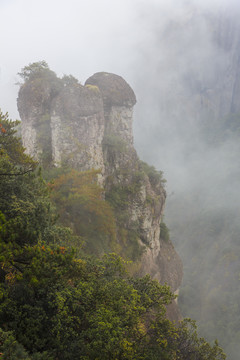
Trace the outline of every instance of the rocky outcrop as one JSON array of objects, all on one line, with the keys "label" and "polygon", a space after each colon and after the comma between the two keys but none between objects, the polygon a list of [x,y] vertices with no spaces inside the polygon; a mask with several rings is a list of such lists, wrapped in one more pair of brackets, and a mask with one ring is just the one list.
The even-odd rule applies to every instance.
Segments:
[{"label": "rocky outcrop", "polygon": [[56,97],[52,103],[51,112],[51,118],[50,122],[52,135],[52,159],[55,166],[59,165],[65,162],[72,167],[76,167],[85,170],[91,168],[95,168],[104,170],[103,155],[101,146],[104,133],[104,122],[103,105],[101,95],[98,89],[90,89],[79,84],[74,86],[66,85]]},{"label": "rocky outcrop", "polygon": [[115,211],[118,224],[117,242],[124,248],[132,246],[129,239],[135,244],[130,257],[136,257],[135,250],[141,254],[140,274],[149,273],[163,283],[167,281],[175,292],[179,286],[182,276],[182,267],[181,262],[170,241],[164,242],[161,238],[160,227],[165,203],[166,195],[163,185],[162,174],[139,160],[133,145],[132,123],[133,119],[133,107],[136,102],[135,94],[129,85],[118,75],[102,72],[94,75],[87,80],[84,87],[71,78],[64,81],[59,79],[36,78],[26,81],[19,90],[18,105],[19,111],[22,121],[22,131],[23,143],[29,153],[33,155],[39,160],[46,159],[54,166],[60,166],[64,164],[81,170],[100,169],[101,173],[99,181],[104,188],[106,200],[111,203]]}]

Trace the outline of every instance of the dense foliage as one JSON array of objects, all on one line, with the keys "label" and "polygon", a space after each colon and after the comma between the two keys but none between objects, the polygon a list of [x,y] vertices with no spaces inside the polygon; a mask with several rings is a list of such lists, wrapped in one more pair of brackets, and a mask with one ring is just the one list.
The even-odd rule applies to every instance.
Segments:
[{"label": "dense foliage", "polygon": [[10,176],[21,175],[30,172],[36,168],[36,162],[32,158],[25,154],[24,149],[21,144],[20,140],[13,135],[17,132],[13,129],[21,122],[17,121],[10,121],[7,114],[3,114],[0,109],[0,135],[1,139],[0,144],[0,156],[1,176]]},{"label": "dense foliage", "polygon": [[[211,346],[203,339],[198,338],[193,321],[187,320],[176,326],[165,318],[165,307],[175,298],[168,286],[163,286],[148,276],[141,278],[132,278],[127,271],[127,264],[115,254],[106,255],[99,259],[87,257],[79,251],[77,257],[70,244],[76,244],[77,240],[68,229],[56,226],[54,213],[49,198],[48,190],[39,173],[29,172],[19,174],[19,168],[22,164],[22,157],[11,157],[4,142],[9,131],[9,144],[16,142],[21,155],[22,151],[19,139],[14,138],[14,123],[9,123],[6,115],[0,117],[1,128],[7,130],[0,133],[0,145],[3,149],[0,165],[0,189],[1,193],[0,212],[0,267],[0,358],[6,360],[59,360],[122,359],[223,360],[225,356],[217,344]],[[89,212],[90,220],[94,210],[99,222],[103,219],[102,231],[110,232],[109,225],[104,221],[106,215],[111,216],[110,208],[102,203],[99,190],[92,181],[84,182],[84,177],[91,180],[96,174],[88,172],[81,175],[71,171],[59,178],[53,186],[53,197],[62,209],[66,206],[67,211],[73,207],[86,222],[84,211]],[[23,160],[31,163],[29,157]],[[65,247],[66,242],[71,246]]]},{"label": "dense foliage", "polygon": [[55,177],[49,184],[51,191],[51,198],[55,205],[58,211],[60,223],[66,226],[72,227],[73,231],[85,242],[85,251],[99,255],[104,251],[109,251],[114,249],[114,245],[116,238],[116,224],[114,215],[111,206],[103,199],[103,189],[97,183],[97,178],[100,172],[95,170],[84,171],[70,170],[62,169],[62,173]]}]

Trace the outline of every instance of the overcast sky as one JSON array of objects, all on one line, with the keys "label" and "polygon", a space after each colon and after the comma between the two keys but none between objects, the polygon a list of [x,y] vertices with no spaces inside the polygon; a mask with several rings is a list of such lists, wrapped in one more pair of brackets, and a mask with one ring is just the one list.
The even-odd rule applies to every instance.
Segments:
[{"label": "overcast sky", "polygon": [[94,73],[98,71],[114,72],[124,77],[132,84],[136,75],[136,67],[143,73],[145,64],[144,59],[149,43],[151,44],[153,31],[152,24],[158,22],[160,27],[171,16],[185,11],[184,3],[192,4],[198,2],[202,7],[206,3],[210,6],[215,6],[222,1],[212,0],[191,1],[177,0],[89,0],[0,0],[0,12],[1,16],[0,31],[1,54],[0,61],[0,107],[4,112],[8,111],[13,118],[18,117],[16,108],[17,86],[13,86],[18,80],[17,73],[21,68],[30,63],[44,59],[58,75],[71,74],[83,82]]},{"label": "overcast sky", "polygon": [[0,63],[1,79],[1,88],[0,107],[15,115],[13,102],[15,101],[17,89],[13,93],[13,85],[17,80],[16,74],[24,66],[34,61],[46,60],[51,68],[59,75],[66,74],[72,74],[82,82],[94,73],[98,71],[114,72],[124,76],[131,71],[136,60],[133,49],[139,46],[141,42],[145,42],[147,35],[141,27],[141,22],[139,18],[144,2],[133,0],[118,0],[114,1],[108,0],[44,0],[40,1],[30,0],[0,0],[0,11],[1,15],[0,32],[1,54]]}]

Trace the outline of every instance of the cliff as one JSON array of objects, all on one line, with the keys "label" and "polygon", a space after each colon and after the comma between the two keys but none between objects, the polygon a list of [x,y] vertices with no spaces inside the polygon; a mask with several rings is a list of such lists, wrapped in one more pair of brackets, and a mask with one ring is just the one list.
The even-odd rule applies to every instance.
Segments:
[{"label": "cliff", "polygon": [[84,86],[71,76],[59,79],[49,70],[40,66],[38,70],[33,71],[25,80],[19,91],[18,102],[18,107],[22,122],[22,134],[23,144],[27,151],[45,165],[60,166],[66,165],[79,170],[99,169],[98,182],[104,189],[104,197],[113,207],[118,225],[117,230],[117,242],[130,258],[138,261],[139,265],[135,271],[141,274],[148,273],[162,283],[168,282],[174,292],[178,289],[182,279],[182,264],[170,240],[162,239],[160,229],[166,197],[162,173],[157,171],[152,167],[140,161],[134,148],[132,128],[133,110],[136,100],[134,92],[124,79],[117,75],[104,72],[95,74],[87,80]]}]

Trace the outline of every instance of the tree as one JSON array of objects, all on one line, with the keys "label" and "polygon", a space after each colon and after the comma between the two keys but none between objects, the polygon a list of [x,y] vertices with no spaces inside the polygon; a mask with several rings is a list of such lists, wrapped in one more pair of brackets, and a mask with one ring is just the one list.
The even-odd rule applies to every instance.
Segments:
[{"label": "tree", "polygon": [[12,332],[6,332],[1,329],[0,330],[0,356],[1,360],[54,360],[48,356],[45,352],[41,354],[39,353],[35,353],[34,355],[30,356],[26,351],[22,345],[17,342]]},{"label": "tree", "polygon": [[215,341],[212,347],[204,338],[198,337],[197,331],[197,327],[195,321],[188,319],[184,319],[181,323],[178,329],[178,337],[176,342],[177,348],[176,346],[177,359],[184,360],[193,360],[197,359],[204,360],[224,360],[226,357],[223,351],[219,346],[217,341]]},{"label": "tree", "polygon": [[0,111],[0,176],[11,176],[22,175],[31,172],[36,168],[37,164],[31,157],[26,154],[21,142],[20,138],[16,137],[16,126],[19,125],[20,121],[13,121],[9,119],[8,113],[4,114]]},{"label": "tree", "polygon": [[[12,145],[13,135],[1,141],[4,160],[0,162],[0,172],[9,169],[10,173],[0,177],[0,325],[0,359],[51,360],[107,360],[111,359],[126,360],[154,360],[158,359],[171,360],[224,360],[225,356],[217,343],[212,346],[202,339],[198,337],[193,323],[184,322],[177,327],[165,317],[165,307],[175,298],[167,285],[162,285],[148,276],[141,278],[132,278],[127,271],[128,264],[115,254],[105,255],[101,258],[86,257],[65,246],[66,243],[72,244],[72,235],[70,230],[56,225],[54,212],[50,202],[48,190],[46,185],[38,172],[29,171],[16,174],[20,166],[32,161],[29,157],[25,158],[24,152],[18,142],[16,148],[20,155],[16,157]],[[62,175],[50,186],[54,200],[59,209],[62,220],[66,217],[66,209],[76,221],[82,222],[80,229],[85,229],[86,238],[94,232],[95,238],[102,232],[114,236],[115,227],[111,209],[102,199],[102,190],[96,183],[97,171],[92,171],[80,173],[73,171]],[[5,130],[5,124],[0,128]]]},{"label": "tree", "polygon": [[35,78],[40,77],[47,73],[50,74],[52,73],[52,75],[55,74],[54,72],[50,70],[48,65],[46,61],[42,60],[37,62],[31,63],[20,70],[22,71],[17,74],[25,81],[23,82],[25,82],[29,80],[33,80]]},{"label": "tree", "polygon": [[54,210],[50,202],[49,195],[49,191],[39,171],[34,171],[37,164],[30,156],[26,155],[20,141],[15,135],[16,131],[13,127],[16,123],[9,120],[7,115],[0,114],[2,128],[6,129],[0,136],[0,150],[1,152],[0,163],[0,249],[2,266],[0,272],[0,277],[4,277],[7,273],[21,269],[24,262],[24,248],[27,246],[34,246],[40,241],[44,241],[48,238],[55,242],[64,242],[73,239],[70,229],[59,228],[55,225],[56,217]]},{"label": "tree", "polygon": [[51,198],[56,206],[60,217],[61,224],[72,227],[75,234],[85,240],[87,251],[97,254],[114,249],[114,245],[116,238],[116,225],[114,215],[110,204],[104,200],[103,189],[98,185],[97,180],[99,172],[95,170],[83,171],[72,170],[58,176],[49,183],[49,187],[51,190]]},{"label": "tree", "polygon": [[75,257],[73,253],[62,247],[42,246],[37,245],[28,249],[28,264],[21,274],[14,274],[1,285],[2,300],[0,304],[0,322],[5,325],[6,331],[13,331],[17,340],[28,352],[41,354],[45,352],[51,357],[61,360],[126,359],[137,359],[220,360],[224,360],[224,355],[217,344],[212,347],[189,329],[188,324],[184,322],[178,327],[165,318],[165,306],[173,300],[174,296],[166,285],[163,286],[148,276],[139,279],[135,279],[129,276],[126,270],[126,263],[120,258],[113,254],[107,255],[100,259],[85,258],[80,259]]}]

